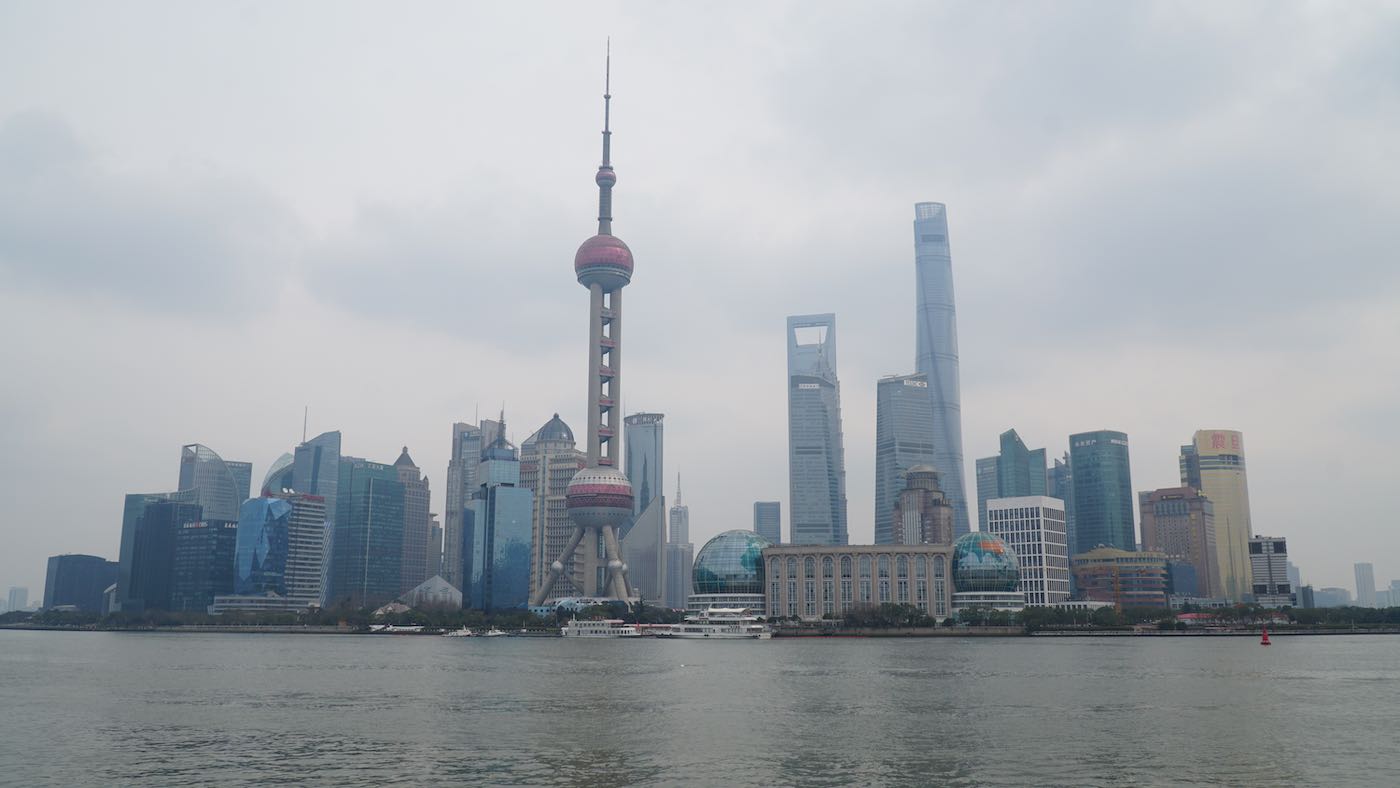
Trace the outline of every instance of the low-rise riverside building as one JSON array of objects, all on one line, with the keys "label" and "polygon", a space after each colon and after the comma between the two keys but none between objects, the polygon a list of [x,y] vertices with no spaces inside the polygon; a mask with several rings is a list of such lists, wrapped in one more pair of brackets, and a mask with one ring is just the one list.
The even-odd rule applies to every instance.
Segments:
[{"label": "low-rise riverside building", "polygon": [[952,545],[925,544],[888,545],[785,545],[768,547],[761,552],[764,565],[766,612],[769,617],[797,617],[808,620],[842,616],[854,607],[889,603],[910,605],[940,619],[949,615],[953,586],[951,577]]},{"label": "low-rise riverside building", "polygon": [[1081,597],[1088,600],[1107,602],[1121,606],[1167,607],[1167,558],[1165,553],[1154,551],[1130,551],[1109,547],[1100,547],[1074,556],[1071,560],[1076,586]]}]

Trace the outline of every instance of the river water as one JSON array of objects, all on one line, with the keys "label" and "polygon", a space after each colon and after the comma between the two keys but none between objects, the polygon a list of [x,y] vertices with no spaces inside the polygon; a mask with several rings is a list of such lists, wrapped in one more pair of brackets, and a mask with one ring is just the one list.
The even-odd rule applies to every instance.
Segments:
[{"label": "river water", "polygon": [[101,633],[0,631],[0,785],[580,785],[1400,785],[1400,636],[1277,637],[1269,649],[1248,638],[1033,638],[723,642],[310,635]]}]

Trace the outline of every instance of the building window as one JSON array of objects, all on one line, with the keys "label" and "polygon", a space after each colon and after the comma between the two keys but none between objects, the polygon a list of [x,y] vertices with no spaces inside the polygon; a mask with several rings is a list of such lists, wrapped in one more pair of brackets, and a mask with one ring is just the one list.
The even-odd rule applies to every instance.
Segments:
[{"label": "building window", "polygon": [[804,578],[810,580],[816,577],[816,562],[814,558],[809,556],[804,561],[803,570],[804,568]]},{"label": "building window", "polygon": [[868,576],[863,576],[860,580],[860,597],[859,601],[863,604],[868,604],[872,602],[871,589],[872,591],[871,580]]},{"label": "building window", "polygon": [[829,615],[834,613],[834,581],[830,579],[823,580],[823,615]]},{"label": "building window", "polygon": [[822,575],[823,579],[829,579],[833,577],[834,571],[834,562],[831,556],[826,556],[823,558]]},{"label": "building window", "polygon": [[852,601],[852,581],[848,578],[843,578],[841,582],[841,609],[843,613],[850,609]]},{"label": "building window", "polygon": [[840,560],[841,568],[841,577],[847,579],[852,578],[852,561],[850,555],[843,555]]},{"label": "building window", "polygon": [[908,580],[903,577],[897,578],[897,594],[896,601],[902,604],[906,604],[910,601],[908,593]]},{"label": "building window", "polygon": [[908,578],[908,557],[904,555],[897,556],[896,567],[896,576],[900,578]]}]

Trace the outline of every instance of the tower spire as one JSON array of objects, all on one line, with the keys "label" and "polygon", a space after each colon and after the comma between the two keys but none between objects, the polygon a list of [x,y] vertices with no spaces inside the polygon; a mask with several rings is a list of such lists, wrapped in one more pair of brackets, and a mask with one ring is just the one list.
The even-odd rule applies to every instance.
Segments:
[{"label": "tower spire", "polygon": [[610,41],[609,36],[605,58],[605,121],[602,133],[603,140],[602,161],[595,179],[600,191],[599,198],[598,235],[611,235],[612,212],[611,207],[611,190],[616,181],[616,176],[610,161]]},{"label": "tower spire", "polygon": [[682,506],[682,501],[681,476],[678,471],[677,477],[677,481],[676,506]]}]

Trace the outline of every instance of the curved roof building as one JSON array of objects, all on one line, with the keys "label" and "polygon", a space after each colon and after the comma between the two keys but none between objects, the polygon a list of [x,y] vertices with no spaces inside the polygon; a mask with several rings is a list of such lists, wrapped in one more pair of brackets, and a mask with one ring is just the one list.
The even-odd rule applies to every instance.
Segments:
[{"label": "curved roof building", "polygon": [[1020,578],[1019,560],[1014,551],[1000,537],[984,532],[971,532],[958,538],[954,544],[952,570],[954,590],[953,605],[955,609],[986,607],[1005,610],[1018,610],[1025,606],[1024,595],[1018,589]]},{"label": "curved roof building", "polygon": [[736,529],[723,532],[710,540],[701,548],[694,561],[693,573],[693,589],[695,594],[751,594],[762,595],[764,591],[764,574],[762,551],[773,544],[753,531]]}]

